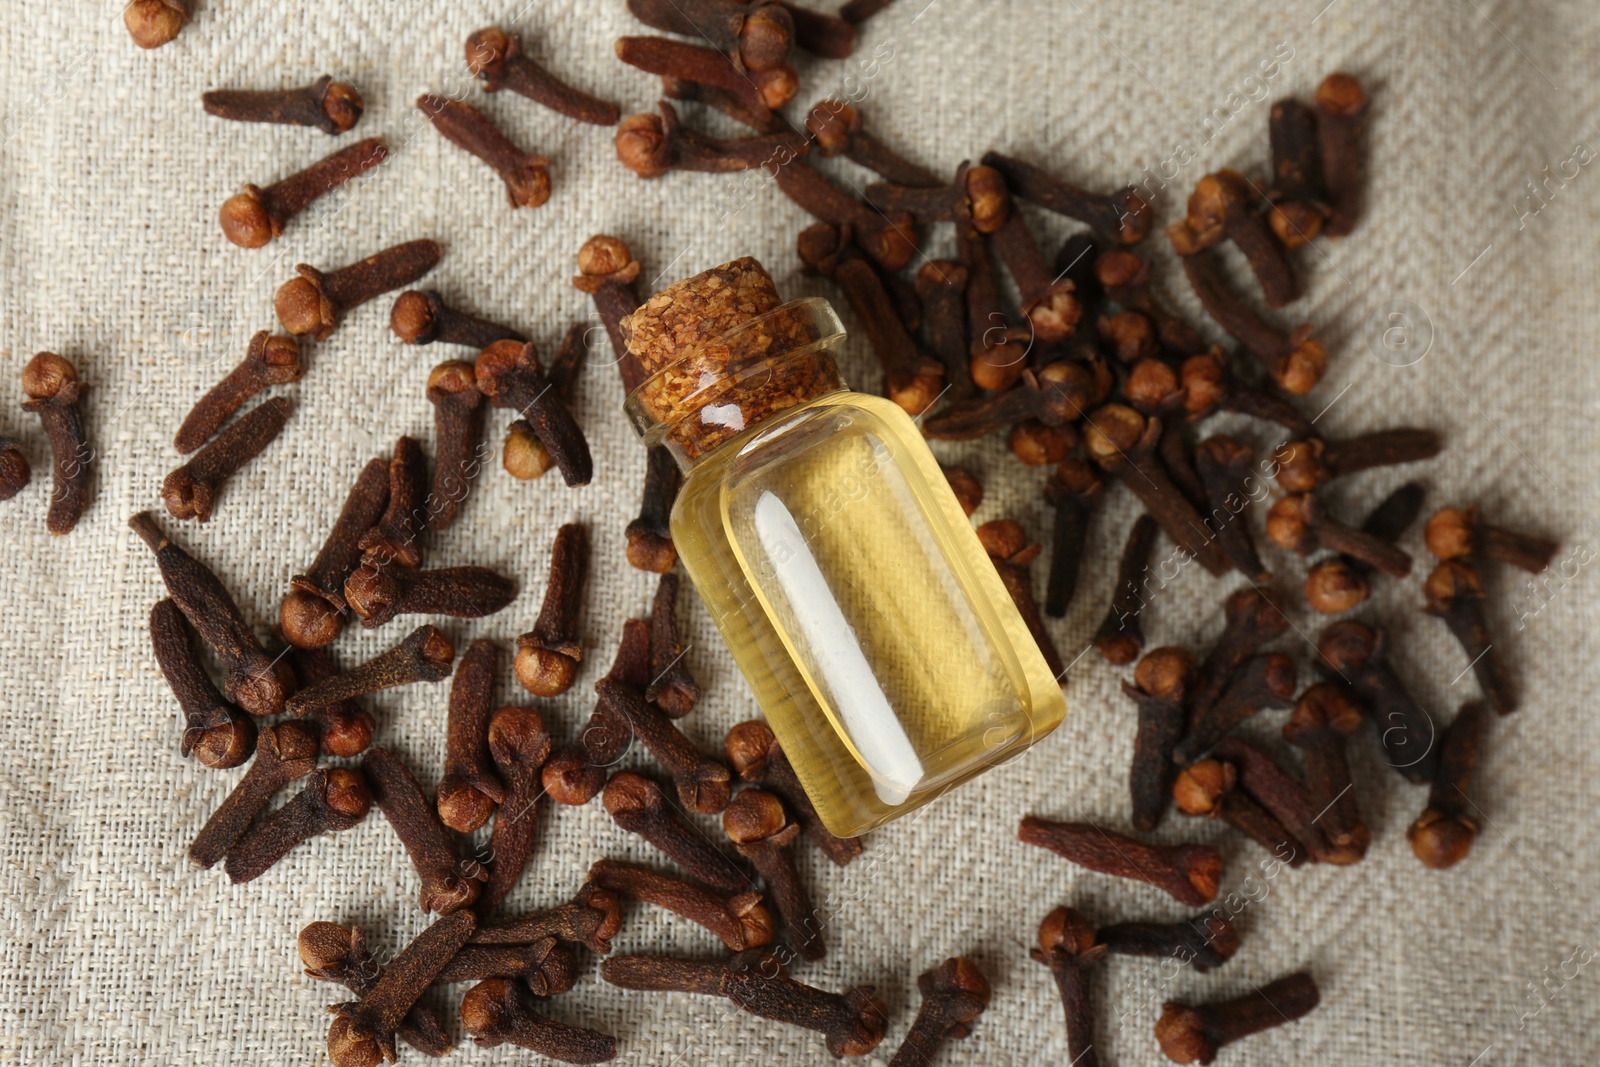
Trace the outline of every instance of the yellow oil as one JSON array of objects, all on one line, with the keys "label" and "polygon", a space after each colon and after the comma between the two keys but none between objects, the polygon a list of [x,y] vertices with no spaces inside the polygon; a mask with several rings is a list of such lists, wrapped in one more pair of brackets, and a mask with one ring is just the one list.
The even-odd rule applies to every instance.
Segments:
[{"label": "yellow oil", "polygon": [[1059,724],[1066,708],[1059,688],[914,423],[897,406],[880,398],[839,391],[776,415],[718,448],[691,468],[675,507],[671,527],[678,552],[822,819],[834,834],[852,837],[912,810],[1039,740]]}]

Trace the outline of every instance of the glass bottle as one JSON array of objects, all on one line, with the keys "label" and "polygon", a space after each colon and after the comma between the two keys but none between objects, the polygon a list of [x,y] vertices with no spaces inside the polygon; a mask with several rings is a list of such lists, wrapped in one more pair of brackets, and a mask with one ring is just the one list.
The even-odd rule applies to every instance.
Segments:
[{"label": "glass bottle", "polygon": [[762,265],[748,257],[686,279],[657,294],[625,321],[629,352],[646,377],[626,401],[626,411],[647,444],[667,447],[686,474],[670,520],[676,549],[824,824],[838,837],[856,836],[920,806],[982,771],[1016,755],[1057,727],[1066,711],[1060,688],[911,417],[886,399],[847,391],[832,354],[846,336],[835,311],[821,298],[783,303]]}]

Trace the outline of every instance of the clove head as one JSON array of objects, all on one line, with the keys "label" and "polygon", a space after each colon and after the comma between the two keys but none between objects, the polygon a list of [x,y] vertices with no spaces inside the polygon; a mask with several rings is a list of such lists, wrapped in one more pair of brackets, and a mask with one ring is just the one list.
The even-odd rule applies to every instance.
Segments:
[{"label": "clove head", "polygon": [[144,49],[154,49],[172,41],[188,22],[190,17],[186,4],[181,0],[132,0],[123,11],[125,25],[136,45]]},{"label": "clove head", "polygon": [[1343,557],[1333,557],[1319,562],[1309,569],[1305,582],[1305,598],[1314,611],[1324,614],[1338,614],[1351,610],[1366,600],[1371,592],[1367,577]]},{"label": "clove head", "polygon": [[31,400],[53,400],[68,390],[77,386],[78,376],[75,368],[71,362],[53,353],[41,351],[26,365],[22,373],[23,390]]},{"label": "clove head", "polygon": [[642,179],[656,179],[671,171],[669,143],[662,119],[659,115],[641,113],[625,117],[617,128],[613,139],[618,160]]},{"label": "clove head", "polygon": [[[1104,946],[1096,946],[1095,929],[1085,916],[1075,910],[1062,906],[1054,909],[1042,920],[1037,933],[1037,947],[1029,952],[1035,960],[1045,963],[1064,957],[1090,959],[1105,955]],[[1101,948],[1097,956],[1092,954],[1097,947]]]},{"label": "clove head", "polygon": [[261,188],[249,183],[243,192],[226,199],[219,211],[219,223],[227,239],[237,246],[247,248],[262,248],[283,233],[283,220],[274,216],[268,209],[265,194]]},{"label": "clove head", "polygon": [[274,295],[274,308],[279,321],[289,333],[297,336],[310,335],[317,340],[325,339],[337,325],[339,309],[325,293],[322,274],[307,264],[297,265],[298,276],[283,283]]},{"label": "clove head", "polygon": [[1135,669],[1135,683],[1139,690],[1151,697],[1177,705],[1183,705],[1194,686],[1198,670],[1195,658],[1187,649],[1175,646],[1164,646],[1150,651],[1139,662]]},{"label": "clove head", "polygon": [[518,419],[509,426],[503,447],[502,463],[507,473],[520,480],[533,480],[541,477],[554,467],[554,461],[549,452],[526,420]]},{"label": "clove head", "polygon": [[1173,798],[1180,810],[1190,815],[1218,815],[1218,806],[1224,796],[1234,788],[1237,776],[1235,768],[1230,764],[1214,759],[1205,759],[1195,763],[1180,772],[1173,786]]},{"label": "clove head", "polygon": [[578,664],[574,659],[558,651],[541,648],[531,644],[522,644],[520,640],[514,663],[515,674],[520,684],[532,694],[542,696],[556,696],[569,690],[575,680]]},{"label": "clove head", "polygon": [[1305,555],[1316,548],[1315,528],[1320,517],[1320,508],[1310,494],[1297,494],[1281,498],[1273,504],[1267,515],[1266,530],[1269,537],[1278,546]]},{"label": "clove head", "polygon": [[397,297],[391,309],[390,323],[392,331],[406,344],[423,344],[431,342],[440,313],[440,303],[438,295],[417,290],[407,290]]},{"label": "clove head", "polygon": [[340,610],[324,597],[304,589],[296,588],[286,595],[280,606],[279,627],[285,639],[294,646],[305,649],[323,648],[332,643],[343,630],[343,620]]},{"label": "clove head", "polygon": [[1453,866],[1466,856],[1470,850],[1479,830],[1478,822],[1465,814],[1447,813],[1429,806],[1408,829],[1407,837],[1414,853],[1423,864],[1434,869],[1442,870]]}]

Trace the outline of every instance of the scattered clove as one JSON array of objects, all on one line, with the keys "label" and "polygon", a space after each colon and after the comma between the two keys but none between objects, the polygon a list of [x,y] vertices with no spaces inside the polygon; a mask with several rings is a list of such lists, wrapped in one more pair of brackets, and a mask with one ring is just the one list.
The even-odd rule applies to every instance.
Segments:
[{"label": "scattered clove", "polygon": [[1134,683],[1122,682],[1123,691],[1138,707],[1138,722],[1129,777],[1133,827],[1146,833],[1158,826],[1171,795],[1171,784],[1175,771],[1173,752],[1183,734],[1185,726],[1185,702],[1194,689],[1198,669],[1192,654],[1181,647],[1165,646],[1148,652],[1135,668]]},{"label": "scattered clove", "polygon": [[1307,973],[1296,973],[1269,983],[1244,996],[1232,1000],[1193,1006],[1178,1002],[1167,1002],[1155,1027],[1155,1034],[1164,1054],[1175,1063],[1211,1063],[1220,1048],[1240,1039],[1296,1020],[1312,1011],[1319,1003],[1320,995],[1315,982]]},{"label": "scattered clove", "polygon": [[1076,592],[1080,567],[1088,533],[1088,523],[1102,486],[1092,467],[1082,459],[1068,458],[1061,462],[1045,483],[1044,496],[1055,512],[1049,571],[1046,588],[1045,613],[1054,618],[1063,617]]},{"label": "scattered clove", "polygon": [[1317,822],[1320,812],[1313,809],[1305,785],[1262,750],[1239,737],[1228,737],[1219,742],[1211,752],[1216,758],[1228,761],[1235,769],[1239,788],[1283,825],[1286,830],[1305,846],[1314,861],[1338,864],[1355,862],[1361,858],[1360,854],[1352,854],[1347,850],[1330,848]]},{"label": "scattered clove", "polygon": [[1016,458],[1026,466],[1039,467],[1057,464],[1065,460],[1069,452],[1079,444],[1077,429],[1071,423],[1060,427],[1050,427],[1037,420],[1026,420],[1013,426],[1007,438],[1008,448]]},{"label": "scattered clove", "polygon": [[984,155],[982,162],[1000,173],[1013,195],[1054,212],[1086,223],[1107,240],[1129,245],[1138,243],[1148,235],[1154,216],[1153,210],[1130,186],[1112,195],[1093,194],[1059,179],[1028,163],[991,151]]},{"label": "scattered clove", "polygon": [[525,337],[513,329],[463,312],[448,305],[437,291],[406,290],[397,297],[391,309],[390,321],[391,329],[402,342],[413,345],[426,345],[436,343],[456,344],[480,350],[500,340],[526,341]]},{"label": "scattered clove", "polygon": [[[785,64],[763,71],[742,70],[734,59],[714,48],[654,36],[624,36],[615,41],[615,53],[622,62],[658,76],[701,83],[733,94],[756,122],[765,123],[771,119],[772,112],[788,103],[797,92],[798,84],[794,69]],[[605,125],[614,125],[617,119],[613,118]]]},{"label": "scattered clove", "polygon": [[1364,823],[1352,783],[1345,751],[1345,740],[1361,723],[1361,711],[1334,685],[1319,682],[1302,693],[1282,731],[1285,741],[1303,750],[1307,777],[1307,793],[1312,808],[1318,812],[1315,820],[1332,854],[1324,862],[1343,864],[1358,863],[1367,851],[1371,834]]},{"label": "scattered clove", "polygon": [[237,605],[212,571],[166,538],[147,511],[132,516],[128,523],[154,554],[168,593],[198,634],[223,663],[226,674],[224,690],[229,699],[254,716],[274,715],[285,709],[285,686],[273,658],[268,656],[243,617]]},{"label": "scattered clove", "polygon": [[1277,395],[1246,385],[1232,373],[1220,347],[1214,346],[1209,352],[1190,356],[1183,361],[1180,372],[1184,395],[1184,408],[1190,422],[1197,422],[1218,411],[1236,412],[1258,419],[1278,423],[1297,435],[1308,436],[1314,431],[1311,421],[1291,404]]},{"label": "scattered clove", "polygon": [[1011,326],[1001,303],[998,286],[987,245],[976,225],[967,219],[956,224],[959,258],[968,271],[968,281],[965,293],[969,342],[967,376],[977,388],[1001,393],[1013,386],[1028,366],[1029,348],[1026,331]]},{"label": "scattered clove", "polygon": [[965,162],[958,168],[953,183],[930,188],[878,183],[867,186],[865,193],[867,201],[882,212],[910,213],[920,225],[951,221],[970,223],[979,234],[988,235],[997,232],[1014,210],[1004,177],[993,167]]},{"label": "scattered clove", "polygon": [[863,128],[860,113],[855,107],[842,100],[829,98],[818,102],[807,114],[805,124],[819,151],[825,157],[845,156],[854,162],[875,172],[886,181],[899,185],[937,187],[943,183],[931,171],[905,159]]},{"label": "scattered clove", "polygon": [[50,443],[52,455],[52,488],[46,526],[52,535],[60,536],[71,532],[80,519],[88,501],[90,465],[94,453],[87,443],[79,402],[84,389],[73,363],[53,353],[40,352],[27,364],[22,373],[23,390],[29,398],[22,406],[24,410],[37,414]]},{"label": "scattered clove", "polygon": [[612,679],[602,679],[594,686],[599,699],[608,704],[627,724],[632,733],[650,752],[673,779],[679,801],[686,808],[704,814],[717,814],[727,806],[730,793],[730,776],[727,767],[718,761],[704,755],[678,730],[661,710],[646,700],[640,690]]},{"label": "scattered clove", "polygon": [[187,856],[196,867],[206,869],[221,861],[231,848],[245,833],[254,819],[284,785],[310,774],[315,770],[318,748],[316,734],[309,726],[296,722],[284,722],[260,730],[255,757],[234,789],[207,821],[190,846]]},{"label": "scattered clove", "polygon": [[1029,565],[1039,556],[1040,546],[1026,544],[1026,534],[1015,520],[1001,518],[979,526],[976,532],[1043,656],[1048,669],[1058,682],[1063,682],[1066,669],[1053,639],[1045,628],[1033,594]]},{"label": "scattered clove", "polygon": [[[800,832],[799,825],[788,822],[782,803],[775,794],[759,789],[745,789],[735,796],[722,813],[723,827],[739,854],[751,863],[765,883],[792,945],[805,959],[818,960],[827,954],[809,893],[800,878],[790,846]],[[746,946],[728,946],[736,950]]]},{"label": "scattered clove", "polygon": [[473,933],[475,922],[471,912],[458,912],[435,921],[396,957],[375,983],[358,1001],[337,1005],[330,1009],[336,1016],[328,1029],[328,1054],[335,1067],[375,1067],[381,1060],[395,1061],[395,1032],[405,1025],[418,999]]},{"label": "scattered clove", "polygon": [[1149,265],[1137,254],[1127,248],[1111,248],[1099,253],[1093,264],[1094,276],[1107,297],[1124,308],[1141,312],[1155,323],[1162,350],[1176,358],[1185,358],[1205,353],[1207,346],[1196,330],[1172,312],[1151,289]]},{"label": "scattered clove", "polygon": [[1247,586],[1230,594],[1224,604],[1225,624],[1224,630],[1201,666],[1198,682],[1189,705],[1191,716],[1197,720],[1204,717],[1226,688],[1238,668],[1262,647],[1288,631],[1289,622],[1270,591]]},{"label": "scattered clove", "polygon": [[1221,966],[1234,956],[1240,946],[1240,937],[1233,923],[1226,917],[1214,911],[1171,923],[1129,922],[1100,927],[1095,932],[1095,940],[1112,954],[1140,957],[1173,958],[1193,966],[1197,972],[1203,973]]},{"label": "scattered clove", "polygon": [[622,325],[623,320],[642,304],[635,285],[641,266],[623,241],[613,236],[595,235],[586,241],[576,256],[580,274],[572,278],[574,286],[590,296],[609,338],[625,395],[633,392],[645,378],[637,356],[629,350]]},{"label": "scattered clove", "polygon": [[684,36],[702,38],[712,47],[735,58],[739,66],[750,72],[762,72],[782,65],[787,58],[794,35],[794,21],[782,5],[766,3],[748,6],[735,0],[629,0],[628,9],[639,20],[656,29]]},{"label": "scattered clove", "polygon": [[[302,929],[298,938],[298,951],[308,977],[341,984],[359,997],[369,994],[383,975],[385,970],[368,949],[360,927],[327,922],[313,922]],[[451,1051],[452,1041],[435,1013],[419,1004],[410,1009],[396,1028],[397,1035],[409,1045],[428,1056],[441,1057]]]},{"label": "scattered clove", "polygon": [[769,110],[762,116],[758,116],[748,108],[743,97],[738,93],[717,87],[670,76],[662,76],[662,95],[674,100],[703,104],[762,134],[780,133],[789,128],[785,119]]},{"label": "scattered clove", "polygon": [[593,1030],[557,1023],[538,1014],[528,1005],[527,995],[517,983],[503,979],[488,979],[474,986],[463,998],[461,1008],[462,1026],[481,1048],[491,1048],[508,1043],[565,1063],[588,1064],[608,1062],[617,1055],[616,1038]]},{"label": "scattered clove", "polygon": [[1337,442],[1329,442],[1315,437],[1287,442],[1274,451],[1273,458],[1277,465],[1276,479],[1281,489],[1289,493],[1310,493],[1336,478],[1378,467],[1421,461],[1436,456],[1441,449],[1438,435],[1430,430],[1408,428],[1376,432]]},{"label": "scattered clove", "polygon": [[1158,528],[1157,521],[1147,514],[1141,514],[1130,528],[1120,560],[1110,605],[1092,640],[1094,646],[1108,663],[1119,665],[1131,664],[1145,645],[1140,615],[1145,603],[1143,591]]},{"label": "scattered clove", "polygon": [[417,98],[416,105],[445,139],[487,164],[504,183],[509,201],[513,209],[521,207],[537,208],[547,202],[552,192],[548,159],[540,155],[523,152],[481,111],[466,103],[431,94],[423,94]]},{"label": "scattered clove", "polygon": [[1275,235],[1266,217],[1259,209],[1263,196],[1243,176],[1232,170],[1226,169],[1201,178],[1188,200],[1188,216],[1169,227],[1167,232],[1173,248],[1182,257],[1189,257],[1211,247],[1225,238],[1232,241],[1244,256],[1262,289],[1267,306],[1280,309],[1300,296],[1300,287],[1283,245]]},{"label": "scattered clove", "polygon": [[263,874],[297,845],[323,833],[344,831],[360,823],[369,812],[371,797],[366,783],[356,771],[344,767],[314,771],[300,792],[284,805],[254,824],[228,849],[224,866],[231,882],[238,884],[251,881]]},{"label": "scattered clove", "polygon": [[364,102],[355,88],[325,75],[308,86],[287,90],[252,91],[248,90],[211,90],[202,95],[203,108],[209,115],[233,121],[272,123],[316,127],[331,135],[343,133],[352,128],[364,112]]},{"label": "scattered clove", "polygon": [[[1305,583],[1305,596],[1309,605],[1321,614],[1336,614],[1350,610],[1366,600],[1370,590],[1369,579],[1373,567],[1345,553],[1315,563],[1308,571]],[[1420,511],[1425,492],[1418,483],[1408,483],[1399,487],[1374,509],[1360,527],[1360,533],[1394,544],[1412,524]]]},{"label": "scattered clove", "polygon": [[475,31],[466,39],[465,50],[466,62],[470,73],[482,83],[486,93],[505,88],[578,121],[604,126],[615,126],[621,113],[616,105],[592,96],[560,81],[523,53],[520,39],[497,28],[490,27]]},{"label": "scattered clove", "polygon": [[390,649],[344,672],[302,689],[284,704],[291,713],[299,715],[314,707],[420,681],[436,682],[450,675],[455,649],[446,636],[432,625],[423,625]]},{"label": "scattered clove", "polygon": [[1408,829],[1407,836],[1415,854],[1425,866],[1441,870],[1452,867],[1467,855],[1480,828],[1478,814],[1467,793],[1477,764],[1481,739],[1486,726],[1486,711],[1482,702],[1465,703],[1445,733],[1440,746],[1440,757],[1426,808]]},{"label": "scattered clove", "polygon": [[32,473],[30,465],[18,439],[6,436],[0,436],[0,501],[11,499],[30,484]]},{"label": "scattered clove", "polygon": [[962,957],[953,957],[919,976],[917,985],[923,999],[917,1015],[898,1050],[889,1062],[889,1067],[926,1067],[945,1042],[970,1037],[973,1024],[989,1005],[992,993],[990,984],[973,960]]},{"label": "scattered clove", "polygon": [[442,256],[441,248],[432,240],[420,239],[393,246],[365,259],[326,273],[303,263],[296,267],[299,276],[284,282],[275,295],[274,304],[279,321],[289,333],[297,336],[310,334],[317,341],[325,341],[348,311],[384,293],[410,285],[429,272]]},{"label": "scattered clove", "polygon": [[609,860],[599,860],[589,870],[589,881],[606,890],[669,910],[710,931],[731,950],[737,952],[770,944],[774,938],[774,922],[759,893],[747,891],[729,895],[638,865]]},{"label": "scattered clove", "polygon": [[915,250],[916,220],[906,211],[876,209],[860,202],[832,185],[815,169],[803,160],[797,159],[788,165],[776,168],[773,177],[780,190],[803,210],[819,221],[838,227],[849,227],[855,242],[877,265],[888,271],[898,271],[908,264]]},{"label": "scattered clove", "polygon": [[1307,848],[1290,834],[1274,816],[1237,788],[1237,772],[1231,764],[1215,759],[1203,759],[1183,769],[1174,783],[1173,795],[1176,806],[1187,815],[1221,819],[1292,867],[1303,865],[1308,858]]},{"label": "scattered clove", "polygon": [[1326,201],[1316,115],[1311,108],[1296,100],[1284,99],[1274,102],[1269,113],[1268,126],[1272,160],[1272,182],[1268,194],[1271,201],[1268,220],[1274,234],[1286,249],[1298,248],[1312,241],[1322,231]]},{"label": "scattered clove", "polygon": [[1094,403],[1095,389],[1092,373],[1080,363],[1064,359],[1052,362],[1036,371],[1024,367],[1019,370],[1019,384],[995,395],[968,399],[948,405],[922,422],[924,435],[930,439],[967,440],[979,438],[1021,421],[1034,420],[1048,427],[1064,427],[1083,417],[1085,410]]},{"label": "scattered clove", "polygon": [[1443,620],[1464,651],[1488,705],[1499,715],[1507,715],[1517,710],[1517,698],[1501,657],[1491,636],[1484,604],[1485,595],[1481,580],[1473,567],[1467,562],[1458,559],[1439,562],[1424,583],[1425,611]]},{"label": "scattered clove", "polygon": [[282,396],[268,399],[222,431],[188,460],[167,475],[161,488],[161,497],[169,513],[178,520],[193,518],[202,523],[210,519],[222,484],[276,439],[289,417],[291,404]]},{"label": "scattered clove", "polygon": [[364,628],[377,628],[404,614],[439,614],[460,618],[479,618],[499,612],[515,598],[516,588],[512,580],[487,568],[471,566],[418,570],[396,563],[376,564],[370,560],[355,570],[344,586],[344,597],[350,608],[361,618]]},{"label": "scattered clove", "polygon": [[923,304],[929,351],[943,365],[946,394],[953,403],[968,399],[973,390],[966,318],[966,289],[969,275],[968,268],[960,263],[947,260],[930,260],[919,268],[915,283],[916,292]]},{"label": "scattered clove", "polygon": [[1277,653],[1255,655],[1235,670],[1227,686],[1215,701],[1191,719],[1188,733],[1174,751],[1173,759],[1180,764],[1189,764],[1208,752],[1236,728],[1260,711],[1268,708],[1287,709],[1293,705],[1297,678],[1294,661],[1287,656]]},{"label": "scattered clove", "polygon": [[1362,162],[1360,148],[1363,120],[1370,100],[1355,76],[1340,72],[1327,75],[1315,93],[1316,114],[1328,211],[1324,232],[1330,236],[1346,236],[1353,230],[1360,208]]},{"label": "scattered clove", "polygon": [[1559,547],[1555,542],[1488,524],[1479,518],[1478,507],[1463,508],[1449,507],[1439,509],[1429,519],[1424,530],[1428,550],[1442,561],[1477,557],[1507,563],[1534,574],[1543,573]]},{"label": "scattered clove", "polygon": [[539,364],[536,344],[501,340],[483,350],[476,359],[477,387],[495,407],[515,410],[526,420],[559,469],[567,486],[587,485],[592,476],[592,460],[587,442],[565,401],[545,376]]},{"label": "scattered clove", "polygon": [[1095,929],[1079,912],[1058,906],[1040,923],[1037,948],[1030,950],[1031,957],[1051,970],[1061,998],[1066,1024],[1068,1061],[1075,1067],[1098,1067],[1099,1061],[1095,1048],[1091,985],[1092,971],[1102,963],[1108,951],[1106,946],[1097,942]]},{"label": "scattered clove", "polygon": [[533,629],[519,637],[514,669],[519,683],[532,694],[543,696],[556,696],[570,688],[583,655],[583,646],[577,631],[577,621],[588,571],[589,541],[586,527],[579,524],[566,524],[560,528],[553,543],[550,574],[542,607]]},{"label": "scattered clove", "polygon": [[1302,325],[1287,334],[1265,320],[1229,287],[1216,252],[1201,250],[1181,257],[1187,280],[1206,312],[1225,332],[1234,337],[1280,388],[1296,396],[1307,394],[1319,383],[1326,370],[1327,357],[1324,345],[1311,338],[1311,325]]},{"label": "scattered clove", "polygon": [[373,459],[365,466],[352,487],[331,530],[307,572],[292,577],[292,588],[280,606],[279,625],[284,638],[298,648],[323,648],[337,638],[343,628],[343,586],[359,564],[361,553],[359,542],[363,535],[381,519],[389,500],[390,464],[383,459]]},{"label": "scattered clove", "polygon": [[[376,725],[372,714],[352,700],[346,699],[309,707],[308,712],[316,721],[319,729],[321,750],[325,755],[346,758],[358,755],[369,747]],[[287,650],[286,658],[294,674],[298,689],[304,689],[341,673],[331,652],[323,648],[305,649],[292,647]]]},{"label": "scattered clove", "polygon": [[825,828],[769,726],[762,720],[750,720],[732,727],[725,738],[725,751],[729,764],[745,782],[759,786],[779,796],[814,843],[837,865],[844,866],[862,853],[860,838],[838,838]]},{"label": "scattered clove", "polygon": [[471,941],[478,944],[510,944],[527,943],[550,937],[582,945],[600,956],[611,952],[611,940],[621,927],[620,903],[613,893],[592,883],[585,883],[574,900],[549,910],[525,914],[482,919]]},{"label": "scattered clove", "polygon": [[452,360],[437,365],[430,374],[425,395],[434,408],[436,449],[433,477],[431,528],[445,529],[452,525],[478,467],[478,446],[482,436],[482,415],[483,395],[476,389],[474,365],[468,362]]},{"label": "scattered clove", "polygon": [[130,0],[122,10],[125,25],[136,45],[143,49],[153,49],[170,42],[179,34],[190,18],[187,0]]},{"label": "scattered clove", "polygon": [[409,770],[388,749],[372,748],[363,759],[363,767],[372,785],[372,796],[399,837],[421,880],[420,905],[424,911],[448,915],[470,907],[478,898],[485,875],[481,869],[462,860],[451,837]]},{"label": "scattered clove", "polygon": [[283,234],[289,222],[318,198],[387,161],[389,157],[387,145],[381,138],[370,138],[349,146],[265,188],[247,183],[244,192],[229,198],[220,208],[219,221],[224,234],[231,243],[244,248],[260,248]]},{"label": "scattered clove", "polygon": [[1203,486],[1210,511],[1209,521],[1217,541],[1237,572],[1256,584],[1268,581],[1271,576],[1259,559],[1245,514],[1252,502],[1251,483],[1259,484],[1255,474],[1255,455],[1253,449],[1230,437],[1215,434],[1196,445],[1194,458],[1196,470]]},{"label": "scattered clove", "polygon": [[505,797],[506,787],[491,768],[488,734],[498,650],[492,640],[478,640],[469,645],[456,666],[449,698],[445,773],[436,792],[436,806],[442,823],[460,833],[471,833],[485,824]]},{"label": "scattered clove", "polygon": [[435,984],[456,984],[482,981],[494,978],[519,978],[536,996],[547,997],[569,991],[577,981],[577,962],[573,951],[552,936],[525,944],[509,945],[467,945],[462,947],[435,979]]},{"label": "scattered clove", "polygon": [[304,370],[298,343],[291,337],[275,335],[263,330],[252,337],[245,359],[231,371],[195,404],[180,426],[173,444],[180,454],[189,454],[205,443],[229,417],[251,397],[269,386],[286,384],[299,380]]},{"label": "scattered clove", "polygon": [[713,138],[683,124],[674,106],[663,100],[658,102],[659,115],[642,113],[629,116],[620,123],[614,136],[614,145],[619,161],[644,180],[656,179],[674,171],[710,173],[732,173],[757,169],[776,170],[809,151],[809,143],[803,134],[787,131],[729,140]]},{"label": "scattered clove", "polygon": [[1406,780],[1419,784],[1432,780],[1437,754],[1435,750],[1436,730],[1430,715],[1412,698],[1386,659],[1386,643],[1382,632],[1364,623],[1349,620],[1332,623],[1318,635],[1318,670],[1331,680],[1340,680],[1354,691],[1367,706],[1365,710],[1373,721],[1390,763]]},{"label": "scattered clove", "polygon": [[1320,549],[1339,552],[1357,559],[1392,577],[1403,578],[1410,573],[1412,561],[1408,554],[1391,543],[1326,517],[1316,496],[1308,493],[1282,497],[1274,503],[1267,515],[1266,528],[1269,538],[1279,546],[1304,556]]},{"label": "scattered clove", "polygon": [[489,721],[487,734],[489,750],[506,793],[497,811],[488,847],[492,858],[488,877],[476,907],[480,916],[489,915],[511,893],[531,857],[536,835],[541,772],[550,752],[550,738],[544,730],[541,716],[533,709],[512,706],[499,709]]},{"label": "scattered clove", "polygon": [[1022,820],[1017,837],[1024,843],[1047,849],[1082,867],[1110,875],[1144,882],[1163,890],[1188,906],[1200,906],[1215,900],[1222,872],[1222,858],[1215,848],[1203,845],[1150,845],[1088,823],[1056,822],[1029,816]]},{"label": "scattered clove", "polygon": [[[543,767],[542,780],[545,791],[558,803],[576,806],[588,803],[605,787],[608,767],[620,757],[632,737],[631,726],[609,702],[598,699],[590,718],[580,731],[576,740],[555,753]],[[648,624],[638,619],[625,620],[621,641],[606,678],[640,689],[648,685],[650,678],[650,636]]]},{"label": "scattered clove", "polygon": [[[427,490],[426,460],[419,443],[413,438],[403,436],[398,439],[388,467],[388,492],[383,513],[371,527],[360,535],[358,545],[364,554],[361,561],[363,568],[376,567],[393,563],[412,568],[420,567],[422,561],[420,539],[429,519],[425,501]],[[347,585],[353,571],[344,580]]]},{"label": "scattered clove", "polygon": [[787,0],[778,1],[789,14],[795,26],[795,43],[803,50],[819,58],[832,59],[847,59],[853,52],[857,34],[854,25],[844,19],[825,15]]},{"label": "scattered clove", "polygon": [[689,672],[685,658],[686,652],[679,633],[676,612],[679,578],[676,574],[664,573],[659,580],[652,608],[650,647],[651,679],[643,695],[673,719],[681,718],[692,711],[700,695],[700,687]]},{"label": "scattered clove", "polygon": [[1060,343],[1076,331],[1082,311],[1075,295],[1075,284],[1050,268],[1020,213],[1013,211],[988,238],[1020,292],[1020,312],[1031,326],[1034,338],[1049,344]]},{"label": "scattered clove", "polygon": [[749,879],[726,855],[709,843],[704,834],[690,824],[668,803],[662,789],[651,780],[629,772],[619,772],[611,777],[604,789],[602,799],[607,811],[622,829],[642,837],[680,865],[694,878],[718,889],[743,890],[749,887]]},{"label": "scattered clove", "polygon": [[670,452],[662,445],[646,449],[646,471],[641,493],[641,502],[639,516],[628,523],[626,530],[628,561],[637,569],[665,575],[676,562],[677,556],[670,529],[670,515],[681,481],[681,473]]},{"label": "scattered clove", "polygon": [[186,722],[179,752],[186,757],[193,753],[202,765],[216,769],[238,766],[248,760],[256,745],[257,729],[252,719],[225,701],[200,662],[191,639],[191,628],[173,599],[163,598],[152,607],[149,623],[151,642],[156,661],[178,702]]}]

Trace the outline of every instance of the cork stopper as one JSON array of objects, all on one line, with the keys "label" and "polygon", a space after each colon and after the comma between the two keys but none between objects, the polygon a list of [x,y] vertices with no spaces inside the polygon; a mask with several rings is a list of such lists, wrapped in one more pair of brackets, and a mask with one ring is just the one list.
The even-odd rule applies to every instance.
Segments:
[{"label": "cork stopper", "polygon": [[658,293],[622,321],[628,348],[648,377],[627,400],[625,408],[648,444],[665,443],[682,462],[692,462],[772,414],[843,387],[830,349],[844,337],[841,323],[826,301],[815,299],[784,303],[770,276],[755,258],[745,257],[677,282]]}]

